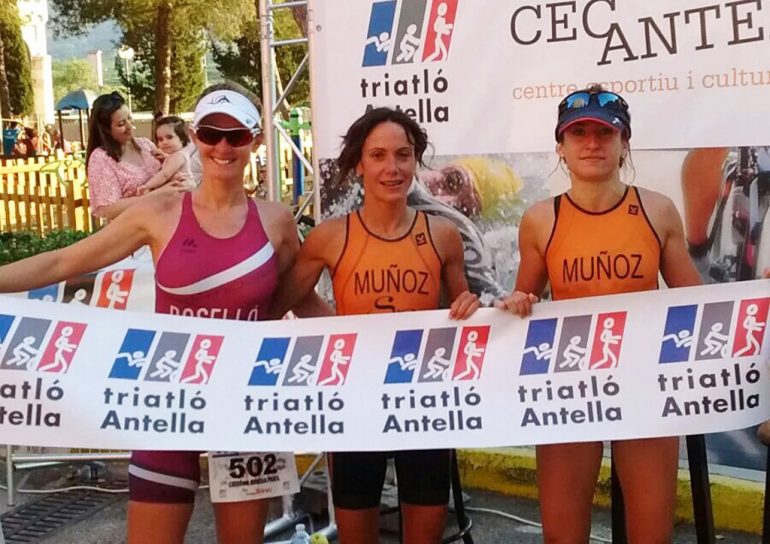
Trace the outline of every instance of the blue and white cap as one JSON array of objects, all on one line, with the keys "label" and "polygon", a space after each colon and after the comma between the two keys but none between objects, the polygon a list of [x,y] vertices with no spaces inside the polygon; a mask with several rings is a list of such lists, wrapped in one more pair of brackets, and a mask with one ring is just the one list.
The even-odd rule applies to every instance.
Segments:
[{"label": "blue and white cap", "polygon": [[261,118],[257,109],[251,101],[240,93],[229,90],[219,90],[206,95],[200,100],[195,109],[192,128],[197,129],[204,118],[212,114],[219,113],[230,116],[246,128],[256,134],[261,132]]}]

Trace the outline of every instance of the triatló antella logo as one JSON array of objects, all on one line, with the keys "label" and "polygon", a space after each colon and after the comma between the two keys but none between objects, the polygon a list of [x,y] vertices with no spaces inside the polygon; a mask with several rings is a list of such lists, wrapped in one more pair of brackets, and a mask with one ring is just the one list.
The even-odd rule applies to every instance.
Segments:
[{"label": "triatl\u00f3 antella logo", "polygon": [[191,384],[207,384],[211,378],[224,337],[212,335],[194,335],[182,333],[137,329],[129,329],[124,337],[109,374],[109,378],[155,382]]},{"label": "triatl\u00f3 antella logo", "polygon": [[454,30],[458,0],[386,0],[372,2],[371,11],[364,49],[362,66],[381,66],[391,64],[405,64],[419,62],[435,62],[447,60]]},{"label": "triatl\u00f3 antella logo", "polygon": [[426,333],[422,329],[397,331],[393,343],[384,381],[388,384],[422,382],[437,382],[478,380],[482,371],[489,335],[490,326],[468,326],[459,328],[454,327],[430,329]]},{"label": "triatl\u00f3 antella logo", "polygon": [[[619,364],[627,312],[614,312],[595,315],[583,315],[566,317],[560,320],[555,318],[530,321],[521,362],[520,375],[531,375],[582,370],[595,370],[616,368]],[[557,329],[561,320],[560,332],[557,343]]]},{"label": "triatl\u00f3 antella logo", "polygon": [[81,323],[24,317],[17,320],[15,316],[0,314],[0,370],[19,370],[45,372],[64,374],[68,371],[88,325]]},{"label": "triatl\u00f3 antella logo", "polygon": [[28,298],[52,302],[59,302],[88,305],[112,309],[125,309],[131,291],[135,269],[114,269],[112,270],[102,271],[97,274],[88,274],[56,284],[33,290],[28,292]]},{"label": "triatl\u00f3 antella logo", "polygon": [[344,385],[351,366],[357,333],[312,336],[263,338],[248,384],[252,386],[274,386],[278,384],[285,386],[340,386]]},{"label": "triatl\u00f3 antella logo", "polygon": [[760,355],[767,325],[770,302],[770,298],[759,298],[740,301],[737,306],[737,313],[734,317],[736,302],[730,301],[669,307],[662,340],[659,360],[659,364],[719,359],[732,357],[739,358]]}]

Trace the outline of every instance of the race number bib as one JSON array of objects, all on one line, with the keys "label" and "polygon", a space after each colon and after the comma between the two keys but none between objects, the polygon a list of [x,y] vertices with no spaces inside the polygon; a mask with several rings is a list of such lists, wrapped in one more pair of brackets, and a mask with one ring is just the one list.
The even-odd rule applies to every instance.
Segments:
[{"label": "race number bib", "polygon": [[299,492],[299,483],[294,454],[290,452],[209,452],[209,476],[211,501],[217,503],[245,501],[275,497]]}]

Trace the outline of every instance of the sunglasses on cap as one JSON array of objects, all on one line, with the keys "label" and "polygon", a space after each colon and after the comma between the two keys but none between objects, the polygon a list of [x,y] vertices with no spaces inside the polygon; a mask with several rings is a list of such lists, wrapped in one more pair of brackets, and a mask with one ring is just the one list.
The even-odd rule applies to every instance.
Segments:
[{"label": "sunglasses on cap", "polygon": [[628,109],[628,105],[622,97],[612,92],[604,91],[597,92],[579,91],[571,94],[564,98],[559,105],[558,110],[559,116],[563,116],[566,112],[583,108],[588,107],[592,102],[603,108],[613,111],[627,113]]},{"label": "sunglasses on cap", "polygon": [[202,125],[195,130],[195,134],[198,140],[207,145],[215,146],[224,138],[231,147],[241,147],[250,144],[259,132],[258,130],[251,130],[244,128],[225,129]]}]

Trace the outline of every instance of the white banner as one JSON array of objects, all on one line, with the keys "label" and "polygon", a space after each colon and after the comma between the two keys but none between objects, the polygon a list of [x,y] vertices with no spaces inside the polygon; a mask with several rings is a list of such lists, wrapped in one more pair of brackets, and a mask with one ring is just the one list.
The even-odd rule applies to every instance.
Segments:
[{"label": "white banner", "polygon": [[500,446],[705,433],[746,427],[770,418],[767,334],[770,282],[760,281],[537,304],[532,318],[523,320],[494,309],[481,310],[466,322],[448,321],[446,311],[387,314],[253,323],[107,310],[8,297],[0,298],[0,436],[3,443],[48,446],[133,449],[324,451]]},{"label": "white banner", "polygon": [[596,81],[627,98],[631,107],[634,148],[656,149],[767,144],[765,123],[750,123],[751,119],[770,119],[770,66],[768,52],[770,37],[770,5],[767,0],[743,0],[719,4],[697,0],[666,1],[582,0],[549,3],[492,0],[311,0],[310,36],[312,49],[313,104],[316,157],[336,157],[341,133],[369,107],[385,106],[400,107],[425,127],[439,155],[552,151],[557,104],[563,96]]},{"label": "white banner", "polygon": [[37,289],[11,295],[49,302],[56,302],[78,306],[89,306],[108,309],[153,312],[155,299],[155,271],[148,248],[142,248],[135,257],[130,257],[100,270]]}]

